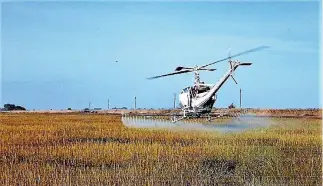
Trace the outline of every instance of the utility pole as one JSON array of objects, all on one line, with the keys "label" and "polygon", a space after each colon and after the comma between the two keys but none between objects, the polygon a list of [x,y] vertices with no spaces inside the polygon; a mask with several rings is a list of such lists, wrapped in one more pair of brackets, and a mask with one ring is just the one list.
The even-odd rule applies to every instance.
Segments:
[{"label": "utility pole", "polygon": [[242,108],[242,89],[240,87],[240,108]]},{"label": "utility pole", "polygon": [[176,107],[176,93],[174,93],[174,110]]},{"label": "utility pole", "polygon": [[134,105],[134,109],[136,109],[136,97],[135,95]]},{"label": "utility pole", "polygon": [[89,104],[88,108],[90,109],[91,103],[90,101]]},{"label": "utility pole", "polygon": [[109,98],[108,100],[108,111],[109,109]]}]

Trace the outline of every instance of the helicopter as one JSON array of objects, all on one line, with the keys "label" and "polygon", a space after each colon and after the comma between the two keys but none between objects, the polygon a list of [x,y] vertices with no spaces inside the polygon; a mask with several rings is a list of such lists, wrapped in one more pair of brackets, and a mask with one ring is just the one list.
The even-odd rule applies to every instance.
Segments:
[{"label": "helicopter", "polygon": [[[194,81],[193,85],[182,89],[179,95],[179,103],[181,110],[181,117],[177,118],[175,114],[171,119],[173,123],[187,118],[198,118],[207,114],[208,120],[212,120],[210,114],[215,103],[217,99],[217,94],[220,89],[227,80],[231,77],[236,84],[238,84],[233,75],[236,69],[241,66],[249,66],[253,64],[250,62],[242,62],[238,60],[232,60],[232,58],[240,56],[249,53],[261,50],[269,47],[267,46],[259,46],[234,55],[230,55],[227,57],[205,65],[199,66],[189,67],[179,66],[175,68],[175,72],[157,76],[146,78],[150,80],[179,74],[190,73],[194,73]],[[215,84],[207,84],[201,81],[199,71],[207,71],[211,72],[217,70],[214,68],[205,68],[217,63],[226,61],[228,59],[229,69]]]}]

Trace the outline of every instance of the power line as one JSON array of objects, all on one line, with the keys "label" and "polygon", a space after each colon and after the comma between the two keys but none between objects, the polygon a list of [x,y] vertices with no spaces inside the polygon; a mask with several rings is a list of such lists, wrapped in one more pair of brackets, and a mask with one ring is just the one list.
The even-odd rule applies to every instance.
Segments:
[{"label": "power line", "polygon": [[176,93],[174,93],[174,110],[176,107]]},{"label": "power line", "polygon": [[134,109],[136,109],[136,97],[135,95],[134,102]]}]

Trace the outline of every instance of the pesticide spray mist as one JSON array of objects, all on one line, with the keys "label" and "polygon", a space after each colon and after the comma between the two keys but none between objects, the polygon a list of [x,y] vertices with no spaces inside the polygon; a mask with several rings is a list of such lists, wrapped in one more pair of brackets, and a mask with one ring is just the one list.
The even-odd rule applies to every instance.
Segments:
[{"label": "pesticide spray mist", "polygon": [[269,127],[272,123],[270,118],[265,117],[261,117],[251,114],[244,114],[231,119],[225,122],[218,123],[216,119],[210,122],[199,122],[195,120],[191,121],[189,120],[176,122],[174,123],[168,120],[162,119],[155,119],[144,117],[123,116],[122,121],[125,126],[133,128],[143,128],[158,129],[181,130],[185,130],[208,131],[213,131],[225,133],[234,132],[239,132],[251,129]]}]

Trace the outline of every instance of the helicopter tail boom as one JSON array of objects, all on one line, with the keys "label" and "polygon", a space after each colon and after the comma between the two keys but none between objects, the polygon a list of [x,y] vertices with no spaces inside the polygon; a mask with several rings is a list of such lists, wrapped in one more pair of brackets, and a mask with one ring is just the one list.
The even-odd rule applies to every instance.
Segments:
[{"label": "helicopter tail boom", "polygon": [[218,81],[211,89],[205,97],[206,100],[210,99],[213,96],[218,92],[223,85],[229,78],[229,77],[233,78],[233,79],[237,85],[237,81],[234,78],[232,74],[238,67],[239,66],[249,66],[253,63],[247,62],[243,63],[235,61],[230,61],[230,69],[224,75],[221,79],[218,80]]}]

